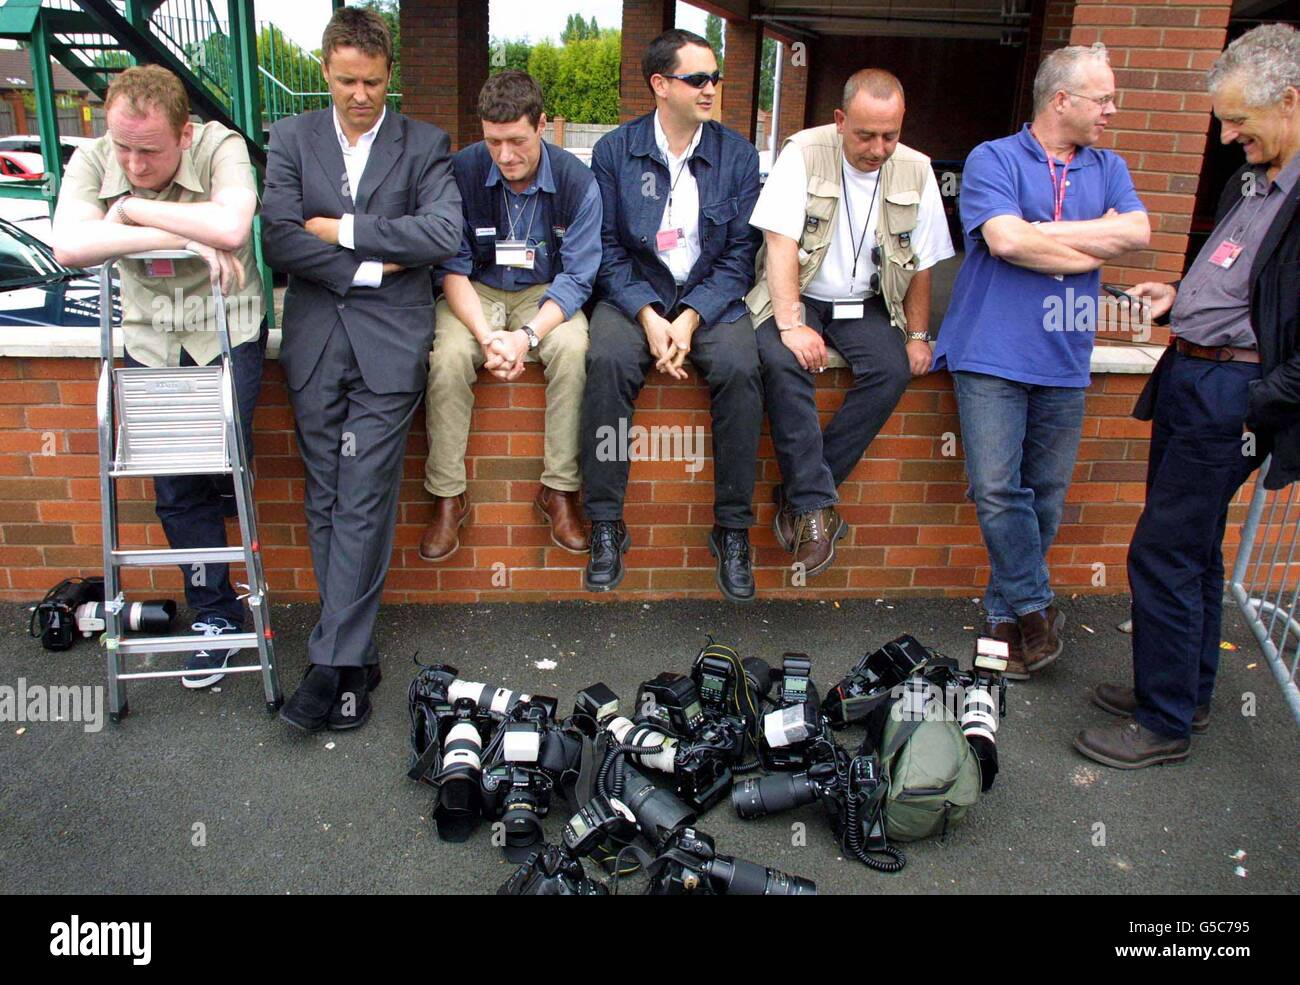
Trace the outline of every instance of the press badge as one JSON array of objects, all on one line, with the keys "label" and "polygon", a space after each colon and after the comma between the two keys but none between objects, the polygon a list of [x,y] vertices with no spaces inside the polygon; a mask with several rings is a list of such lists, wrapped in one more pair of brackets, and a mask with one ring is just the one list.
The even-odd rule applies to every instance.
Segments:
[{"label": "press badge", "polygon": [[175,269],[173,260],[169,259],[154,259],[145,261],[145,273],[147,278],[167,278],[175,276]]},{"label": "press badge", "polygon": [[1211,263],[1223,269],[1230,269],[1233,264],[1244,248],[1241,244],[1236,243],[1230,239],[1224,239],[1209,258]]},{"label": "press badge", "polygon": [[832,320],[860,319],[864,317],[864,301],[860,299],[849,298],[849,299],[832,300]]},{"label": "press badge", "polygon": [[672,251],[684,245],[685,241],[684,231],[681,227],[677,228],[661,230],[656,233],[656,250],[661,253]]},{"label": "press badge", "polygon": [[535,249],[528,246],[525,241],[515,240],[497,241],[495,249],[496,264],[500,266],[532,270],[535,264]]}]

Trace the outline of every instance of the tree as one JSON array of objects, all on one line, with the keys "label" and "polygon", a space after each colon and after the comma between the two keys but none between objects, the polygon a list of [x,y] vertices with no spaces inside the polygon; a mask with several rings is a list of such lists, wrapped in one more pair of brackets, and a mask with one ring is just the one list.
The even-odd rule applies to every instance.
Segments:
[{"label": "tree", "polygon": [[719,71],[723,71],[724,61],[724,32],[721,18],[713,14],[709,14],[706,19],[705,38],[713,50],[717,59]]},{"label": "tree", "polygon": [[527,69],[543,89],[548,117],[561,116],[574,123],[617,124],[619,116],[618,88],[620,71],[621,33],[616,30],[606,30],[598,37],[567,42],[561,48],[545,40],[532,47]]},{"label": "tree", "polygon": [[593,37],[591,30],[594,23],[594,18],[591,26],[580,14],[570,13],[567,19],[565,28],[561,35],[561,42],[566,45],[571,42],[588,40]]},{"label": "tree", "polygon": [[393,54],[392,76],[389,85],[389,92],[402,92],[400,65],[400,21],[398,0],[365,0],[359,6],[373,10],[381,15],[387,26],[392,40]]},{"label": "tree", "polygon": [[528,71],[532,47],[527,41],[493,38],[490,45],[489,74],[496,74],[507,69],[511,70]]},{"label": "tree", "polygon": [[773,105],[773,96],[778,43],[774,39],[765,38],[763,42],[760,76],[759,108],[767,112],[771,112]]}]

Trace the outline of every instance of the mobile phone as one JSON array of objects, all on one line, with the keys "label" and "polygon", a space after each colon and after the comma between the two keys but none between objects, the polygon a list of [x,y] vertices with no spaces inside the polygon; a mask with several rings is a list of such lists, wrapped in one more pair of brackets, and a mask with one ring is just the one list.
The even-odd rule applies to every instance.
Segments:
[{"label": "mobile phone", "polygon": [[1102,284],[1102,289],[1115,298],[1131,301],[1136,301],[1140,299],[1137,296],[1129,294],[1125,290],[1118,286],[1113,284]]}]

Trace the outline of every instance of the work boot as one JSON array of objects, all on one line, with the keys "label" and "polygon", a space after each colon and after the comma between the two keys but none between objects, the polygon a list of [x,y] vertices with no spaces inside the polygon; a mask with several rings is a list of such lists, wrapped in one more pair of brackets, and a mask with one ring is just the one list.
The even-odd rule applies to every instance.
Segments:
[{"label": "work boot", "polygon": [[534,504],[539,513],[549,522],[552,542],[570,553],[579,554],[586,553],[590,547],[578,491],[561,491],[542,485]]},{"label": "work boot", "polygon": [[1137,769],[1164,763],[1176,763],[1186,758],[1190,750],[1190,739],[1167,737],[1148,729],[1133,719],[1125,719],[1116,723],[1084,730],[1074,739],[1074,746],[1081,754],[1101,764],[1121,769]]},{"label": "work boot", "polygon": [[590,557],[584,573],[584,587],[592,592],[609,591],[617,588],[625,573],[622,556],[632,544],[623,520],[613,521],[595,521],[592,525]]},{"label": "work boot", "polygon": [[[1106,683],[1102,683],[1096,686],[1091,696],[1092,701],[1096,706],[1113,715],[1124,717],[1131,717],[1136,713],[1137,705],[1134,689]],[[1211,710],[1209,703],[1196,707],[1192,718],[1191,729],[1193,733],[1200,734],[1208,733]]]},{"label": "work boot", "polygon": [[1060,634],[1065,622],[1064,614],[1053,604],[1046,608],[1020,617],[1018,621],[1022,642],[1024,666],[1030,674],[1036,673],[1057,659],[1063,650],[1063,641]]},{"label": "work boot", "polygon": [[419,554],[422,559],[433,562],[442,561],[452,556],[459,548],[458,530],[466,521],[469,511],[467,495],[463,493],[452,497],[434,497],[433,518],[423,533],[419,548]]},{"label": "work boot", "polygon": [[709,546],[711,554],[718,559],[716,580],[720,590],[727,599],[734,602],[749,602],[755,597],[755,585],[747,530],[726,528],[715,525],[710,533]]},{"label": "work boot", "polygon": [[1006,643],[1008,647],[1007,669],[1001,675],[1008,680],[1022,681],[1029,679],[1030,675],[1025,665],[1021,633],[1018,623],[1000,622],[995,623],[985,620],[981,635]]},{"label": "work boot", "polygon": [[778,484],[773,490],[773,500],[777,508],[772,527],[775,536],[779,544],[787,551],[793,552],[794,526],[794,519],[793,515],[786,506],[782,485]]},{"label": "work boot", "polygon": [[825,570],[834,560],[835,542],[845,536],[848,528],[845,522],[831,506],[798,514],[794,518],[794,533],[792,546],[796,564],[801,564],[805,577],[811,577]]}]

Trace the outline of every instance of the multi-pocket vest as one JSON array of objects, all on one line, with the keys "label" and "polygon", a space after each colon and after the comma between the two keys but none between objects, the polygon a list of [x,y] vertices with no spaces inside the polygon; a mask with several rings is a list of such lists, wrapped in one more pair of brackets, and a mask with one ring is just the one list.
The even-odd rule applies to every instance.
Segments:
[{"label": "multi-pocket vest", "polygon": [[[883,205],[878,214],[875,243],[881,247],[880,288],[892,324],[905,334],[907,329],[903,300],[916,268],[917,259],[912,240],[916,231],[921,200],[931,169],[928,157],[900,143],[880,169],[880,195]],[[782,151],[794,144],[803,156],[808,180],[804,228],[799,241],[799,292],[803,293],[817,273],[829,249],[836,226],[837,211],[842,194],[841,180],[842,140],[834,123],[798,132],[785,140]],[[755,328],[774,313],[765,270],[766,245],[757,253],[756,282],[746,299]]]}]

